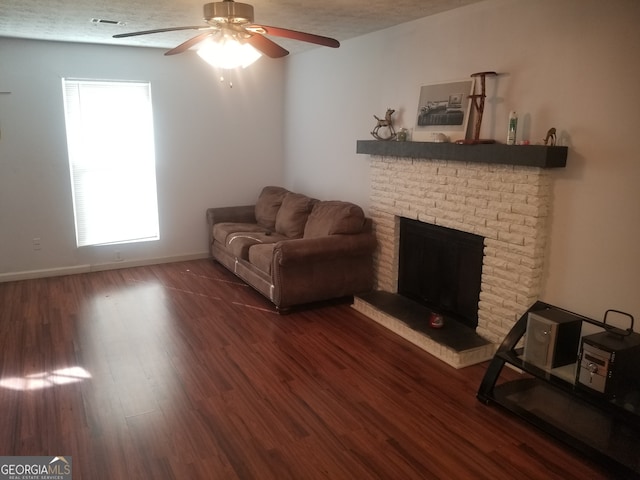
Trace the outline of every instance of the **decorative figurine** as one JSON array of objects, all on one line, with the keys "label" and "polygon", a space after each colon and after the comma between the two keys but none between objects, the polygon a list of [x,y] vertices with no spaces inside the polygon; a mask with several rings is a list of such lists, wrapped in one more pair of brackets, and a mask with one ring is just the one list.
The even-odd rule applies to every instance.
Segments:
[{"label": "decorative figurine", "polygon": [[474,78],[479,77],[481,84],[480,93],[475,93],[476,89],[476,85],[474,82],[473,90],[473,94],[469,95],[469,97],[475,110],[475,122],[473,139],[469,140],[461,140],[455,143],[468,144],[478,144],[495,143],[495,140],[483,139],[485,140],[479,138],[486,97],[486,76],[496,76],[498,73],[491,71],[481,72],[472,74],[471,77]]},{"label": "decorative figurine", "polygon": [[[383,119],[379,118],[378,116],[374,115],[377,121],[377,125],[376,125],[371,133],[373,137],[379,140],[391,140],[395,138],[396,134],[391,116],[395,111],[394,109],[388,108]],[[388,132],[388,136],[384,137],[378,133],[381,128],[385,128]]]},{"label": "decorative figurine", "polygon": [[555,146],[556,142],[556,129],[552,127],[548,131],[543,141],[544,141],[544,145]]}]

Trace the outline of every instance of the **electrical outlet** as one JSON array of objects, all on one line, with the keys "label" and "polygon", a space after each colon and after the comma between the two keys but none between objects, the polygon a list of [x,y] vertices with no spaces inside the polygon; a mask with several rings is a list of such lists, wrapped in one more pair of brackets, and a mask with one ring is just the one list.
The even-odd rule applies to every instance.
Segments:
[{"label": "electrical outlet", "polygon": [[116,250],[114,254],[114,260],[119,262],[123,260],[121,253],[119,250]]},{"label": "electrical outlet", "polygon": [[33,249],[34,250],[41,250],[41,239],[38,237],[34,237],[32,241]]}]

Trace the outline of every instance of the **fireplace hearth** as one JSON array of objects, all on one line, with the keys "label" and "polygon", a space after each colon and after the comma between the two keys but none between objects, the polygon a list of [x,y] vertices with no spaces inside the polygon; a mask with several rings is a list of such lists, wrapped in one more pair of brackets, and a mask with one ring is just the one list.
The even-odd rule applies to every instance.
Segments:
[{"label": "fireplace hearth", "polygon": [[495,345],[478,335],[474,329],[445,314],[443,328],[432,328],[429,324],[429,317],[433,310],[402,295],[383,291],[375,291],[355,297],[353,306],[356,310],[417,346],[455,368],[461,368],[490,359],[495,352]]}]

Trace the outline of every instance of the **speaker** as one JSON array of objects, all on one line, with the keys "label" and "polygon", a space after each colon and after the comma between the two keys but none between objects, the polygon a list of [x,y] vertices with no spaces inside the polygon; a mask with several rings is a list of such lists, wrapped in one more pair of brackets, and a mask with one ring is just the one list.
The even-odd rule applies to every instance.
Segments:
[{"label": "speaker", "polygon": [[580,339],[582,320],[567,312],[555,309],[547,309],[528,313],[527,328],[525,339],[523,357],[526,362],[546,370],[577,362]]}]

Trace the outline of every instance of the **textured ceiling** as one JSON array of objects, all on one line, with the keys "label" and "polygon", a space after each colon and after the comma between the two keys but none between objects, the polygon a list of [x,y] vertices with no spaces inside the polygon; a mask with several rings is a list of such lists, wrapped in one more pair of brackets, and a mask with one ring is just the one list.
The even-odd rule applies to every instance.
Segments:
[{"label": "textured ceiling", "polygon": [[[45,40],[172,48],[194,35],[194,31],[169,32],[122,39],[112,39],[113,34],[178,26],[205,25],[203,19],[203,3],[199,0],[0,0],[0,37],[12,37]],[[481,1],[477,0],[300,0],[244,0],[254,6],[256,23],[303,31],[335,38],[341,41],[395,25]],[[271,37],[293,53],[314,47],[309,44]],[[92,23],[92,19],[122,22],[126,25],[98,24]]]}]

